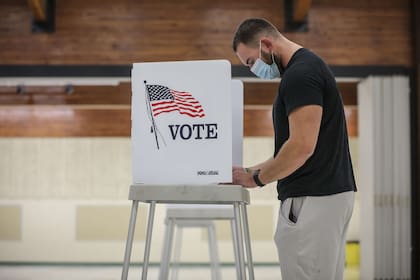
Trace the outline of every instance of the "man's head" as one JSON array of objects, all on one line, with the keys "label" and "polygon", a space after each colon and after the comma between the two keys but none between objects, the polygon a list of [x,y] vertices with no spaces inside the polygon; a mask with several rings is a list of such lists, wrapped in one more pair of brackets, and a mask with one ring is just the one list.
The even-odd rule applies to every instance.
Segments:
[{"label": "man's head", "polygon": [[280,34],[276,27],[269,22],[264,19],[258,18],[251,18],[242,22],[239,26],[235,33],[233,41],[233,49],[236,53],[238,50],[238,46],[241,44],[248,45],[246,46],[257,48],[259,47],[259,42],[261,37],[265,37],[278,38]]},{"label": "man's head", "polygon": [[242,22],[235,33],[233,40],[233,49],[243,64],[249,67],[253,70],[255,62],[257,67],[261,65],[268,71],[267,65],[271,65],[273,69],[278,66],[280,62],[280,58],[274,52],[274,45],[276,41],[282,38],[282,36],[275,26],[263,19],[255,18],[251,18]]}]

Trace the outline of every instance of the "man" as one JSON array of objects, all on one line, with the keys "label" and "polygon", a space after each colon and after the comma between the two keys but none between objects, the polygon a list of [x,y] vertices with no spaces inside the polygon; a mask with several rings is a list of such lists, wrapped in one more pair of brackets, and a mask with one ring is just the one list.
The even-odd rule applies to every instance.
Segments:
[{"label": "man", "polygon": [[263,19],[248,19],[241,23],[234,36],[233,49],[243,64],[249,67],[254,74],[264,79],[282,78],[273,106],[273,120],[275,135],[275,149],[273,157],[250,168],[233,167],[233,183],[251,188],[277,181],[278,198],[281,202],[276,232],[274,237],[278,252],[283,280],[321,279],[319,280],[343,279],[345,256],[346,230],[353,211],[355,184],[348,144],[348,138],[342,99],[337,88],[334,76],[322,59],[310,51],[284,37],[272,24]]}]

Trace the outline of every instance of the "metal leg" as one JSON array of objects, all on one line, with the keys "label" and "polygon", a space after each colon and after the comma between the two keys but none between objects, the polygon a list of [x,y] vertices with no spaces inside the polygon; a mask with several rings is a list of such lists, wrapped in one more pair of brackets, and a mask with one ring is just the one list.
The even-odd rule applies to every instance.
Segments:
[{"label": "metal leg", "polygon": [[147,273],[149,261],[150,254],[151,240],[153,227],[154,215],[155,211],[156,201],[152,201],[150,204],[148,221],[147,228],[146,240],[144,256],[143,265],[142,276],[142,280],[146,280],[147,278]]},{"label": "metal leg", "polygon": [[183,235],[183,228],[182,226],[178,226],[177,228],[175,241],[174,254],[174,265],[172,271],[172,275],[171,279],[174,280],[178,279],[179,266],[180,262],[180,257],[181,247]]},{"label": "metal leg", "polygon": [[132,205],[130,219],[127,239],[126,244],[125,254],[124,258],[123,269],[121,278],[122,280],[126,280],[127,279],[130,262],[132,246],[133,242],[135,227],[137,214],[138,206],[138,201],[134,200],[133,199]]},{"label": "metal leg", "polygon": [[241,206],[244,229],[244,235],[246,252],[247,256],[248,272],[249,278],[250,280],[254,280],[254,275],[253,264],[251,248],[250,238],[248,221],[247,210],[245,203],[241,202],[243,203],[240,203]]},{"label": "metal leg", "polygon": [[210,222],[208,229],[208,233],[209,249],[211,265],[211,270],[212,280],[218,280],[221,278],[218,254],[217,244],[215,226],[213,222]]},{"label": "metal leg", "polygon": [[234,206],[234,215],[236,230],[237,238],[238,256],[239,266],[240,270],[239,279],[244,280],[246,280],[246,275],[244,261],[243,241],[242,234],[242,230],[241,219],[239,203],[235,201]]},{"label": "metal leg", "polygon": [[238,256],[237,236],[236,231],[236,227],[233,219],[230,220],[231,225],[232,237],[232,241],[234,253],[234,258],[236,270],[237,278],[237,280],[240,280],[240,270]]},{"label": "metal leg", "polygon": [[159,276],[159,280],[167,280],[168,278],[169,267],[171,255],[172,245],[173,236],[174,228],[174,223],[175,225],[174,219],[167,219],[166,224],[166,229],[164,243],[162,251],[161,263],[160,268]]}]

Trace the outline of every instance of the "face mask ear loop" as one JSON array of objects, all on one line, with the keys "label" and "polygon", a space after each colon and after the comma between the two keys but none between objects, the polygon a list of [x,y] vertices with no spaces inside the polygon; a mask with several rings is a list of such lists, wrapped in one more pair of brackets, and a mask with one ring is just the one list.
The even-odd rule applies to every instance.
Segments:
[{"label": "face mask ear loop", "polygon": [[[262,48],[261,39],[259,42],[259,57],[261,60],[261,54]],[[274,57],[274,53],[272,52],[271,51],[272,59],[272,64],[275,63]]]},{"label": "face mask ear loop", "polygon": [[261,59],[261,52],[262,48],[261,43],[261,39],[259,42],[259,59]]}]

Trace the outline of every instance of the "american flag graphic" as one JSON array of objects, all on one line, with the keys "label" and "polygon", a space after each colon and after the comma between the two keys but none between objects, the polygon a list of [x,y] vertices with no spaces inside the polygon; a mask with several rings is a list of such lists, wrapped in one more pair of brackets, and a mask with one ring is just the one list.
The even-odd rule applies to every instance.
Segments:
[{"label": "american flag graphic", "polygon": [[205,116],[204,110],[200,104],[191,94],[187,92],[177,91],[161,85],[146,85],[147,90],[149,95],[151,108],[152,110],[153,116],[157,116],[163,113],[169,113],[167,112],[177,111],[181,114],[190,116],[191,117],[196,117],[201,118]]}]

